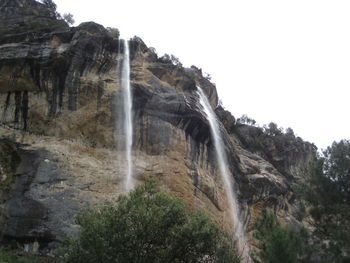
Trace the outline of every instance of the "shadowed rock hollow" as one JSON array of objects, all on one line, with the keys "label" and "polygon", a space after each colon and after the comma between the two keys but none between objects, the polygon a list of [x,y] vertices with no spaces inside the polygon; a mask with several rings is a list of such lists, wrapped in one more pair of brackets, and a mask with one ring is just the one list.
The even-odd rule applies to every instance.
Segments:
[{"label": "shadowed rock hollow", "polygon": [[[122,146],[124,140],[120,77],[120,67],[123,56],[123,46],[116,30],[111,30],[92,22],[83,23],[76,27],[69,27],[62,21],[58,20],[41,4],[33,0],[0,0],[0,120],[1,126],[0,157],[0,221],[0,230],[5,238],[30,243],[38,240],[44,252],[67,234],[76,234],[77,228],[74,217],[81,209],[113,202],[122,191],[121,183],[125,164]],[[195,67],[185,68],[160,58],[136,36],[130,42],[134,124],[133,153],[135,178],[140,182],[149,176],[157,176],[165,189],[185,200],[191,209],[203,209],[228,232],[231,227],[227,202],[215,159],[213,145],[207,120],[199,105],[196,85],[202,87],[222,123],[220,127],[230,164],[230,170],[237,183],[236,190],[242,208],[240,212],[252,246],[254,242],[250,234],[252,223],[263,207],[272,207],[285,222],[292,224],[300,224],[294,217],[296,205],[292,187],[298,172],[315,154],[314,146],[299,139],[282,136],[279,140],[256,132],[254,127],[236,124],[234,117],[218,105],[218,97],[215,85],[203,76],[201,70]],[[14,156],[12,168],[8,168],[1,158],[9,152]],[[251,143],[257,140],[261,142],[258,148]]]}]

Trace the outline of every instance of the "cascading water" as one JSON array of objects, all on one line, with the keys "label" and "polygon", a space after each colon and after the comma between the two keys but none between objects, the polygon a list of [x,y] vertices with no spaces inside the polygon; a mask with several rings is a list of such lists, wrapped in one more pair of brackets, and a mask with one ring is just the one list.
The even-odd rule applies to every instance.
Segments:
[{"label": "cascading water", "polygon": [[126,166],[124,185],[126,191],[130,191],[133,187],[134,183],[132,175],[133,174],[132,159],[133,130],[132,123],[132,98],[130,80],[130,64],[129,45],[127,40],[124,40],[124,56],[122,64],[122,82],[123,106],[124,120],[125,144],[125,152],[126,162],[127,168]]},{"label": "cascading water", "polygon": [[237,245],[237,249],[244,262],[251,262],[244,230],[243,226],[239,217],[239,208],[235,192],[233,190],[232,183],[230,179],[230,172],[228,167],[227,157],[224,148],[224,144],[220,132],[218,121],[216,115],[211,106],[205,94],[201,88],[197,87],[200,100],[200,104],[202,105],[203,109],[209,123],[212,137],[214,141],[214,145],[216,157],[222,181],[224,185],[230,208],[230,214],[232,221],[234,229],[233,230],[234,238]]}]

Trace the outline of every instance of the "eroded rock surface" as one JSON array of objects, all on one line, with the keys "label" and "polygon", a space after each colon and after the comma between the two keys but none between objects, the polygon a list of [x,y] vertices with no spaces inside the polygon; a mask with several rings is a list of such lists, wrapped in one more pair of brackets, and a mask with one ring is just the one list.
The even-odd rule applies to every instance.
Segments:
[{"label": "eroded rock surface", "polygon": [[[76,232],[77,228],[74,217],[81,209],[113,202],[123,191],[121,182],[124,174],[124,141],[120,73],[123,56],[123,46],[116,30],[108,30],[97,24],[90,22],[71,28],[56,19],[38,3],[33,0],[0,1],[0,18],[4,21],[2,30],[7,33],[0,36],[0,109],[1,137],[11,142],[20,161],[14,166],[14,179],[7,190],[1,192],[1,219],[4,223],[1,231],[5,237],[30,242],[37,240],[44,246]],[[225,192],[218,171],[208,122],[200,106],[196,87],[200,86],[207,95],[213,108],[218,105],[218,97],[215,86],[196,67],[184,68],[161,59],[137,37],[129,41],[131,56],[131,76],[133,99],[134,127],[133,152],[134,176],[140,182],[149,176],[156,176],[162,183],[164,189],[185,200],[191,209],[203,209],[230,233],[231,225]],[[222,123],[220,127],[230,164],[230,170],[241,207],[240,213],[248,232],[263,207],[274,208],[287,223],[298,224],[293,214],[295,209],[292,185],[301,167],[312,158],[316,151],[311,145],[300,140],[296,143],[282,138],[286,143],[278,144],[266,134],[258,148],[252,144],[260,135],[250,131],[255,128],[239,126],[231,114],[218,106],[216,112]],[[33,27],[29,31],[27,21],[42,23],[41,18],[47,21],[39,28]],[[12,27],[9,14],[16,14],[16,27]],[[55,26],[46,25],[50,20]]]}]

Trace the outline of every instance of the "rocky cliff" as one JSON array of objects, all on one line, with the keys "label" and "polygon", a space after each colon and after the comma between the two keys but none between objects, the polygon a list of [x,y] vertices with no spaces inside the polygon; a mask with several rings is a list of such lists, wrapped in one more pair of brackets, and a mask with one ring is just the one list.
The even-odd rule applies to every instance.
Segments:
[{"label": "rocky cliff", "polygon": [[[0,0],[0,121],[1,125],[0,156],[0,231],[5,239],[15,239],[26,244],[38,241],[42,250],[49,248],[68,234],[73,234],[78,230],[74,218],[81,209],[113,202],[123,190],[121,186],[125,162],[123,145],[121,80],[120,67],[123,57],[123,46],[117,30],[106,29],[102,26],[92,22],[83,23],[76,27],[69,27],[62,21],[57,19],[41,4],[33,0]],[[297,208],[292,186],[301,167],[315,155],[314,146],[301,140],[281,135],[277,140],[275,136],[266,134],[259,128],[237,124],[230,113],[218,106],[218,97],[215,85],[203,76],[201,70],[195,67],[185,68],[160,57],[137,37],[129,41],[131,57],[131,76],[133,99],[134,131],[133,146],[134,176],[139,182],[150,176],[157,176],[165,189],[182,198],[193,209],[203,209],[229,232],[231,226],[225,192],[218,171],[208,122],[198,102],[197,85],[203,89],[221,121],[221,130],[229,159],[231,173],[234,178],[241,208],[241,215],[248,233],[256,217],[263,207],[272,207],[286,223],[299,224],[294,215]]]}]

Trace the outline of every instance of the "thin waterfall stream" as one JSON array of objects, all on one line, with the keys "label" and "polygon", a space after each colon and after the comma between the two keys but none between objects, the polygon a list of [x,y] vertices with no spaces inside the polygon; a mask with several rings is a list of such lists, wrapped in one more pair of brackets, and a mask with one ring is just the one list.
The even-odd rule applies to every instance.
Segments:
[{"label": "thin waterfall stream", "polygon": [[124,123],[123,123],[125,135],[125,154],[126,164],[124,186],[127,192],[131,190],[134,186],[133,174],[132,155],[133,134],[132,111],[132,97],[130,79],[130,63],[129,44],[126,38],[123,42],[124,52],[124,56],[122,66],[122,79],[121,86],[122,84],[123,103]]},{"label": "thin waterfall stream", "polygon": [[230,208],[230,215],[232,220],[233,228],[233,233],[235,242],[236,242],[238,253],[242,258],[244,262],[251,262],[249,254],[247,242],[243,226],[239,216],[239,207],[236,195],[233,189],[233,182],[230,178],[230,172],[228,168],[228,163],[223,141],[220,133],[219,124],[216,115],[211,106],[205,94],[201,88],[197,87],[201,105],[208,121],[210,126],[211,134],[212,138],[214,142],[215,153],[221,178],[225,189]]}]

